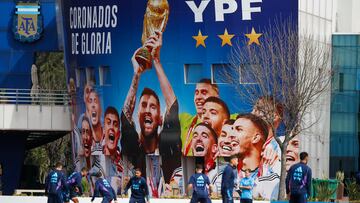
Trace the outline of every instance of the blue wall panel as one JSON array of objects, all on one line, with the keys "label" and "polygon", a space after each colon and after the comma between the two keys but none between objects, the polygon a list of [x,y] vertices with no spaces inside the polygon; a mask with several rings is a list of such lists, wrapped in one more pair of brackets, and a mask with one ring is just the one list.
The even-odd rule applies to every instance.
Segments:
[{"label": "blue wall panel", "polygon": [[34,62],[34,53],[38,51],[59,51],[58,44],[58,34],[56,20],[55,0],[40,1],[40,10],[43,20],[43,30],[42,37],[37,41],[30,43],[23,43],[15,40],[12,30],[13,24],[13,17],[14,19],[16,1],[5,0],[0,2],[0,11],[1,15],[0,22],[0,59],[3,59],[0,63],[0,88],[31,88],[31,76],[30,74],[31,66]]}]

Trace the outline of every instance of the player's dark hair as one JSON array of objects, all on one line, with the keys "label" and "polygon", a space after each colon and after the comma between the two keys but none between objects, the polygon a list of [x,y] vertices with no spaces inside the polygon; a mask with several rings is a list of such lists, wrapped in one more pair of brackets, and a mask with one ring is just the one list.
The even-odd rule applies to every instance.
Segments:
[{"label": "player's dark hair", "polygon": [[217,97],[211,96],[212,97],[208,97],[205,101],[204,104],[208,102],[216,103],[220,105],[224,110],[226,114],[227,119],[231,118],[230,117],[230,112],[228,108],[228,107],[224,101]]},{"label": "player's dark hair", "polygon": [[56,168],[63,167],[63,164],[60,162],[56,162],[55,167]]},{"label": "player's dark hair", "polygon": [[90,170],[86,167],[83,167],[81,170],[81,172],[88,172]]},{"label": "player's dark hair", "polygon": [[238,159],[239,155],[237,154],[235,155],[234,155],[223,157],[226,162],[229,162],[233,159]]},{"label": "player's dark hair", "polygon": [[120,118],[119,120],[119,114],[115,107],[111,106],[108,106],[106,109],[104,116],[104,118],[105,118],[107,114],[112,114],[116,116],[119,122]]},{"label": "player's dark hair", "polygon": [[238,155],[231,155],[229,158],[229,160],[236,159],[238,159]]},{"label": "player's dark hair", "polygon": [[266,122],[261,118],[253,114],[247,113],[249,114],[239,114],[236,119],[242,118],[250,120],[260,132],[264,139],[263,141],[264,143],[267,139],[268,135],[268,126]]},{"label": "player's dark hair", "polygon": [[93,88],[91,88],[89,92],[89,95],[91,93],[95,93],[98,98],[99,96],[95,89]]},{"label": "player's dark hair", "polygon": [[138,172],[142,172],[140,168],[135,168],[135,172],[138,171]]},{"label": "player's dark hair", "polygon": [[149,88],[145,87],[142,92],[140,98],[144,96],[145,95],[147,95],[154,96],[159,106],[160,106],[160,101],[158,95],[157,96],[156,92]]},{"label": "player's dark hair", "polygon": [[213,84],[211,80],[212,79],[207,78],[203,78],[201,79],[197,82],[197,84],[202,83],[208,84],[212,86],[212,88],[217,92],[215,93],[219,94],[219,89],[217,85],[216,83],[215,85],[215,80]]},{"label": "player's dark hair", "polygon": [[235,121],[234,119],[228,119],[230,120],[226,120],[224,123],[225,126],[225,124],[228,125],[233,125]]},{"label": "player's dark hair", "polygon": [[88,117],[87,116],[83,116],[82,121],[82,122],[86,121],[90,126],[91,128],[91,123]]},{"label": "player's dark hair", "polygon": [[207,128],[210,132],[210,133],[215,141],[215,143],[217,143],[217,139],[218,137],[215,131],[214,130],[209,124],[203,122],[198,124],[193,128],[195,129],[199,126],[203,126]]},{"label": "player's dark hair", "polygon": [[308,153],[306,152],[301,152],[300,155],[300,159],[301,161],[305,160],[308,156]]},{"label": "player's dark hair", "polygon": [[244,172],[248,172],[251,173],[251,170],[249,169],[245,169]]},{"label": "player's dark hair", "polygon": [[103,172],[99,171],[95,174],[95,177],[99,178],[102,177],[102,173]]},{"label": "player's dark hair", "polygon": [[199,170],[204,168],[202,164],[196,164],[196,170],[198,170],[199,168]]},{"label": "player's dark hair", "polygon": [[[90,127],[91,133],[92,131],[92,127],[93,129],[92,124],[90,120],[87,116],[83,116],[81,123],[81,126],[82,124],[82,122],[86,121],[89,125]],[[82,130],[82,126],[81,127]]]}]

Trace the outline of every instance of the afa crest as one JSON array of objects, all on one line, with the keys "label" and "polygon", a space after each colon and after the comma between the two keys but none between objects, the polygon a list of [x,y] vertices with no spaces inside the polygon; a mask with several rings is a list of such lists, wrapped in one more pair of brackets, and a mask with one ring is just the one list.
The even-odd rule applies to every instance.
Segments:
[{"label": "afa crest", "polygon": [[43,24],[42,17],[40,14],[40,7],[39,3],[26,3],[20,2],[16,4],[16,9],[15,14],[13,20],[13,30],[15,37],[15,39],[20,41],[23,42],[33,42],[39,39],[43,30]]}]

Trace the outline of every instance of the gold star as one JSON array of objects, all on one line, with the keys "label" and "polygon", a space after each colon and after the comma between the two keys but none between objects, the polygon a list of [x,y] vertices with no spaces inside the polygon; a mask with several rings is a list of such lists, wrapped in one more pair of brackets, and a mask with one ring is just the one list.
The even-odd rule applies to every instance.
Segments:
[{"label": "gold star", "polygon": [[252,30],[250,34],[245,34],[248,39],[249,37],[248,45],[252,45],[250,44],[255,43],[258,45],[260,45],[259,41],[259,37],[263,34],[261,33],[256,33],[254,28],[252,28]]},{"label": "gold star", "polygon": [[197,36],[192,36],[196,41],[196,48],[200,45],[201,45],[206,48],[205,41],[205,39],[209,36],[203,36],[201,32],[201,31],[200,29]]},{"label": "gold star", "polygon": [[223,35],[218,35],[219,39],[220,37],[222,41],[222,46],[221,44],[222,48],[225,44],[229,44],[227,45],[232,46],[231,39],[236,35],[232,34],[228,34],[228,32],[226,28]]}]

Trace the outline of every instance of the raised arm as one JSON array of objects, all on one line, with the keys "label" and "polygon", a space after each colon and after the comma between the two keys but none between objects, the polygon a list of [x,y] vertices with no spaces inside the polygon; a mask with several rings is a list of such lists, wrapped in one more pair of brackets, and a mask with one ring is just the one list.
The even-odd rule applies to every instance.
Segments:
[{"label": "raised arm", "polygon": [[123,111],[126,117],[130,122],[132,121],[132,117],[135,107],[136,98],[136,94],[138,89],[138,85],[141,73],[143,72],[143,68],[141,68],[139,64],[135,59],[135,53],[139,50],[136,50],[133,55],[131,61],[133,66],[134,72],[134,73],[130,87],[123,107]]},{"label": "raised arm", "polygon": [[153,58],[153,61],[154,67],[160,83],[160,87],[166,102],[167,109],[168,111],[174,102],[175,102],[176,98],[172,87],[163,69],[162,65],[160,61],[160,51],[162,44],[162,33],[158,31],[155,31],[155,35],[152,36],[146,41],[145,46],[148,46],[152,48],[152,50],[151,54]]},{"label": "raised arm", "polygon": [[[157,31],[156,30],[155,35],[153,35],[146,41],[145,45],[152,48],[151,54],[153,58],[153,62],[160,85],[160,87],[164,97],[166,105],[166,111],[159,143],[160,154],[164,156],[162,158],[165,170],[164,174],[165,182],[169,183],[170,174],[178,167],[181,166],[181,140],[179,132],[181,131],[178,113],[179,109],[177,100],[172,87],[163,69],[162,65],[160,61],[160,51],[162,44],[162,33]],[[179,159],[174,159],[172,156],[179,157]],[[173,163],[170,165],[166,163]],[[165,160],[170,159],[172,160]]]}]

